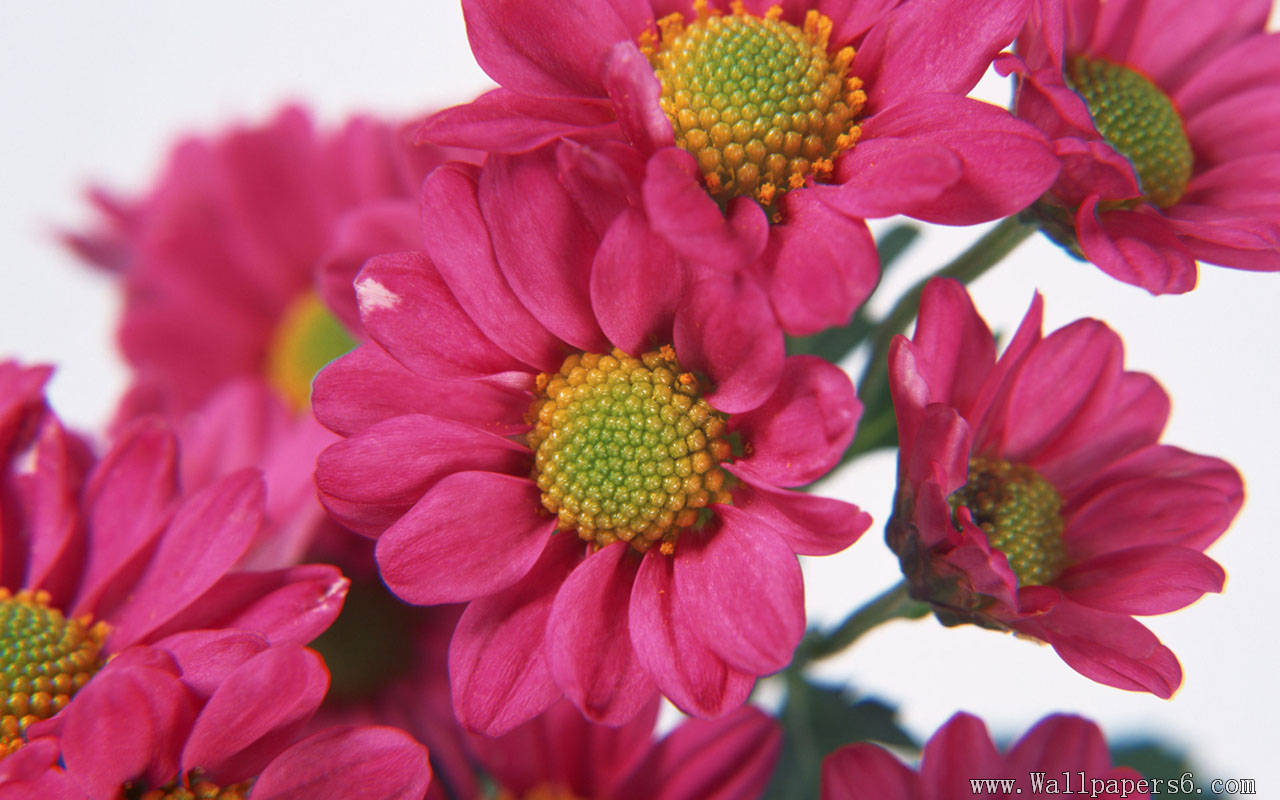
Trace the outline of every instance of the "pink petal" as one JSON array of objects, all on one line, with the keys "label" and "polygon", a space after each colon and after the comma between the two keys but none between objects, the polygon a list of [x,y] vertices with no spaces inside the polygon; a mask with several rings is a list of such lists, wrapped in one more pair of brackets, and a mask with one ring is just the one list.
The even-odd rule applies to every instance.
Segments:
[{"label": "pink petal", "polygon": [[366,260],[376,255],[413,249],[419,245],[417,209],[410,199],[383,199],[355,209],[340,218],[332,235],[332,243],[316,265],[319,292],[327,309],[334,313],[349,331],[357,332],[361,330],[358,307],[353,286],[356,277]]},{"label": "pink petal", "polygon": [[606,58],[604,85],[611,100],[621,128],[626,139],[647,154],[673,144],[674,137],[672,125],[660,106],[662,87],[648,59],[642,54],[634,41],[620,41],[613,45]]},{"label": "pink petal", "polygon": [[333,362],[318,374],[313,385],[312,405],[315,416],[328,428],[345,436],[352,436],[384,420],[406,414],[427,414],[461,422],[504,436],[522,432],[528,427],[522,416],[531,403],[527,389],[532,386],[532,374],[516,372],[488,378],[465,380],[437,380],[417,375],[393,359],[374,343],[368,342]]},{"label": "pink petal", "polygon": [[1245,0],[1225,3],[1218,0],[1147,0],[1142,6],[1142,17],[1132,31],[1132,40],[1123,63],[1131,64],[1162,87],[1174,88],[1199,71],[1202,65],[1235,42],[1249,35],[1263,33],[1271,6],[1270,0]]},{"label": "pink petal", "polygon": [[592,313],[589,298],[590,271],[598,241],[589,220],[579,210],[565,187],[559,180],[555,152],[550,147],[520,156],[491,155],[481,173],[478,197],[499,266],[516,297],[546,329],[571,346],[587,352],[607,352],[607,344]]},{"label": "pink petal", "polygon": [[915,773],[882,748],[871,743],[857,743],[840,748],[826,757],[822,763],[821,800],[913,800],[917,781]]},{"label": "pink petal", "polygon": [[689,261],[728,271],[740,269],[756,261],[766,248],[769,232],[768,220],[759,205],[748,198],[739,198],[732,202],[726,216],[706,192],[701,182],[701,174],[692,155],[680,148],[668,147],[660,150],[649,159],[642,189],[645,213],[654,229],[667,240],[678,253]]},{"label": "pink petal", "polygon": [[378,256],[368,261],[356,281],[355,287],[365,331],[393,357],[415,373],[428,377],[473,377],[520,369],[522,365],[488,339],[460,305],[426,254],[410,252]]},{"label": "pink petal", "polygon": [[858,51],[850,71],[866,82],[869,108],[873,113],[889,104],[914,95],[942,92],[963,95],[972,89],[1000,50],[1011,42],[1022,26],[1027,10],[1026,0],[981,0],[964,4],[907,2],[900,5],[872,27]]},{"label": "pink petal", "polygon": [[963,284],[951,279],[935,279],[927,284],[921,298],[920,313],[912,341],[917,367],[929,386],[929,402],[946,403],[972,423],[976,422],[971,415],[975,402],[995,364],[995,341],[986,323],[978,313]]},{"label": "pink petal", "polygon": [[696,716],[710,718],[718,717],[742,705],[754,685],[755,676],[732,668],[704,644],[687,621],[681,603],[677,598],[671,558],[652,549],[643,560],[633,588],[629,618],[632,640],[639,659],[666,697],[683,711]]},{"label": "pink petal", "polygon": [[[1218,192],[1217,206],[1196,206],[1180,205],[1169,217],[1182,243],[1193,256],[1200,260],[1233,268],[1264,271],[1280,271],[1280,229],[1274,209],[1280,209],[1280,160],[1272,160],[1271,174],[1255,171],[1248,178],[1256,182],[1251,186],[1235,186],[1224,192]],[[1219,169],[1240,167],[1240,174],[1260,168],[1255,157],[1234,162]],[[1236,211],[1231,206],[1237,203],[1252,207]]]},{"label": "pink petal", "polygon": [[596,233],[603,236],[621,213],[641,204],[640,190],[645,170],[645,159],[637,150],[621,142],[607,140],[586,145],[567,140],[560,142],[555,149],[559,178],[580,212],[585,216]]},{"label": "pink petal", "polygon": [[970,413],[975,431],[974,446],[980,452],[994,448],[1009,420],[1000,410],[1007,402],[1015,380],[1029,353],[1038,345],[1042,338],[1043,297],[1037,292],[1033,297],[1027,312],[996,363],[995,367],[987,377]]},{"label": "pink petal", "polygon": [[257,775],[283,747],[294,738],[318,708],[328,688],[328,673],[321,658],[315,652],[296,646],[276,646],[256,655],[231,672],[204,705],[186,742],[182,755],[183,772],[198,767],[207,772],[211,781],[223,784],[238,782]]},{"label": "pink petal", "polygon": [[111,616],[112,629],[107,642],[108,649],[117,650],[138,641],[167,621],[219,580],[235,563],[251,544],[261,525],[265,488],[258,470],[248,469],[233,474],[192,495],[176,511],[145,571],[132,588],[127,603]]},{"label": "pink petal", "polygon": [[1259,86],[1275,85],[1280,79],[1280,34],[1272,33],[1264,35],[1247,37],[1217,55],[1200,69],[1191,72],[1189,77],[1172,98],[1176,107],[1186,120],[1193,118],[1210,105],[1219,100]]},{"label": "pink petal", "polygon": [[489,736],[498,736],[535,717],[563,695],[550,674],[544,650],[544,637],[553,602],[559,587],[582,556],[582,544],[568,533],[554,537],[539,560],[523,579],[507,590],[470,603],[460,619],[449,647],[449,670],[454,712],[460,724]]},{"label": "pink petal", "polygon": [[592,305],[603,331],[611,343],[630,353],[638,354],[669,342],[676,306],[684,294],[686,279],[685,270],[670,247],[651,230],[638,210],[628,209],[617,218],[602,240],[592,268],[590,286]]},{"label": "pink petal", "polygon": [[67,709],[61,735],[62,758],[66,767],[93,800],[115,800],[126,781],[142,778],[153,785],[164,784],[178,775],[179,751],[195,716],[192,698],[172,673],[153,668],[133,666],[104,670],[79,692]]},{"label": "pink petal", "polygon": [[932,736],[925,746],[919,771],[921,786],[937,787],[943,794],[968,789],[971,776],[1003,775],[1002,760],[990,738],[984,723],[978,718],[966,713],[957,713]]},{"label": "pink petal", "polygon": [[1038,723],[1011,747],[1006,757],[1005,774],[1021,777],[1033,771],[1037,771],[1052,775],[1083,770],[1090,774],[1102,774],[1111,768],[1111,757],[1105,738],[1096,724],[1080,717],[1055,714]]},{"label": "pink petal", "polygon": [[425,121],[417,134],[416,141],[508,154],[532,150],[568,136],[592,137],[616,132],[614,114],[606,102],[583,100],[552,99],[527,95],[503,87],[482,94],[471,102],[439,111]]},{"label": "pink petal", "polygon": [[556,97],[602,96],[601,73],[606,52],[614,42],[633,39],[641,31],[628,29],[626,23],[610,5],[576,0],[527,0],[517,3],[494,0],[463,0],[463,10],[472,51],[484,71],[498,83],[525,94]]},{"label": "pink petal", "polygon": [[556,526],[556,520],[542,509],[538,487],[529,479],[491,472],[467,471],[451,473],[439,481],[419,502],[378,538],[376,555],[380,573],[388,588],[406,601],[420,605],[466,601],[490,595],[512,586],[534,566]]},{"label": "pink petal", "polygon": [[768,784],[781,751],[782,731],[777,722],[753,707],[745,706],[717,720],[688,720],[677,727],[650,751],[644,760],[624,782],[621,791],[611,794],[621,800],[727,800],[760,796]]},{"label": "pink petal", "polygon": [[1101,213],[1097,212],[1098,196],[1091,196],[1082,203],[1076,215],[1076,232],[1083,253],[1090,261],[1118,280],[1147,289],[1151,294],[1183,293],[1194,288],[1198,276],[1195,261],[1178,240],[1167,222],[1152,214],[1133,211],[1115,210]]},{"label": "pink petal", "polygon": [[794,191],[785,194],[782,201],[785,223],[773,229],[765,261],[773,264],[768,292],[781,326],[791,335],[810,335],[828,327],[847,324],[855,310],[865,301],[879,280],[879,261],[873,238],[864,221],[844,214],[821,202],[815,192]]},{"label": "pink petal", "polygon": [[13,361],[0,361],[0,461],[7,463],[14,451],[24,448],[27,443],[26,439],[35,433],[38,420],[46,410],[43,389],[52,371],[51,366],[23,367]]},{"label": "pink petal", "polygon": [[745,511],[766,522],[796,554],[819,556],[834,554],[852,545],[872,524],[871,516],[854,505],[837,500],[801,492],[778,489],[762,478],[746,463],[729,464],[727,469],[749,485],[750,489],[735,493],[734,502]]},{"label": "pink petal", "polygon": [[774,673],[788,663],[804,631],[803,581],[797,558],[778,534],[762,520],[734,506],[715,506],[721,525],[699,542],[689,535],[680,541],[675,558],[675,583],[681,605],[689,623],[708,647],[736,668],[759,675]]},{"label": "pink petal", "polygon": [[901,458],[905,462],[901,467],[911,485],[917,486],[930,481],[935,482],[945,494],[949,494],[967,483],[968,463],[974,450],[971,429],[952,407],[941,404],[931,404],[925,409],[909,449],[903,450]]},{"label": "pink petal", "polygon": [[702,372],[710,377],[713,388],[706,398],[716,409],[732,414],[747,411],[764,403],[774,391],[784,369],[785,343],[763,292],[756,284],[741,275],[726,276],[704,271],[677,312],[673,328],[675,348],[682,368]]},{"label": "pink petal", "polygon": [[631,644],[627,618],[627,610],[639,560],[628,544],[619,542],[591,555],[571,573],[556,596],[547,625],[547,658],[555,681],[590,720],[603,724],[616,725],[635,717],[656,692],[653,682],[637,661]]},{"label": "pink petal", "polygon": [[813,482],[830,470],[838,461],[853,438],[862,409],[849,378],[841,369],[818,357],[801,355],[787,358],[775,391],[762,405],[730,418],[730,430],[741,433],[749,454],[737,463],[746,465],[773,485],[791,487]]},{"label": "pink petal", "polygon": [[1274,155],[1280,147],[1280,135],[1275,132],[1276,123],[1280,120],[1280,90],[1273,84],[1249,89],[1219,100],[1185,122],[1186,135],[1194,145],[1196,158],[1200,164],[1216,164],[1250,156]]},{"label": "pink petal", "polygon": [[937,198],[949,187],[960,181],[964,174],[964,162],[954,153],[940,143],[885,136],[863,139],[854,149],[836,160],[837,183],[833,186],[820,185],[808,189],[819,194],[822,200],[848,216],[867,218],[887,217],[919,207],[925,207]]},{"label": "pink petal", "polygon": [[330,727],[299,742],[272,760],[254,782],[253,800],[286,800],[303,797],[313,800],[421,800],[432,778],[426,749],[403,731],[392,727]]},{"label": "pink petal", "polygon": [[13,585],[49,591],[54,605],[66,607],[78,583],[85,538],[82,514],[78,500],[87,464],[82,464],[78,439],[67,433],[52,415],[43,426],[35,449],[34,468],[27,483],[23,527],[28,551],[23,559],[20,553],[5,553],[13,567],[25,567],[25,575],[21,575]]},{"label": "pink petal", "polygon": [[153,419],[145,419],[129,426],[94,470],[84,491],[83,507],[88,509],[94,546],[87,554],[80,592],[72,608],[72,614],[92,613],[99,605],[117,601],[124,590],[120,584],[132,577],[124,574],[129,563],[152,545],[168,520],[177,490],[176,440],[170,430]]},{"label": "pink petal", "polygon": [[250,659],[269,648],[270,644],[262,636],[242,630],[189,630],[169,636],[158,642],[156,647],[170,654],[179,667],[183,684],[203,699],[207,699],[233,671]]},{"label": "pink petal", "polygon": [[519,300],[499,268],[490,239],[490,233],[481,214],[476,182],[471,173],[461,168],[446,166],[434,171],[424,183],[421,198],[423,232],[426,249],[460,306],[489,339],[523,362],[541,371],[555,370],[563,359],[565,346],[542,325]]},{"label": "pink petal", "polygon": [[338,521],[360,532],[375,536],[402,517],[427,492],[446,475],[466,470],[526,473],[530,455],[524,447],[500,435],[457,422],[420,414],[407,414],[380,422],[359,434],[335,444],[321,453],[317,462],[316,484],[322,501]]},{"label": "pink petal", "polygon": [[1204,554],[1188,548],[1169,545],[1153,545],[1110,552],[1070,567],[1054,583],[1076,602],[1103,611],[1139,615],[1162,614],[1182,608],[1199,599],[1205,592],[1221,592],[1227,576],[1221,566]]}]

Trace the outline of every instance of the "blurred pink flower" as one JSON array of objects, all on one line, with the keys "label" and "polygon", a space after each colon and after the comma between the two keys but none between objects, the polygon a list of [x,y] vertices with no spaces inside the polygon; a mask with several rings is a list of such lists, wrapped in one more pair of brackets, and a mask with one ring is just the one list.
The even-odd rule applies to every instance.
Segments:
[{"label": "blurred pink flower", "polygon": [[1168,613],[1222,588],[1226,574],[1203,551],[1223,533],[1243,503],[1243,486],[1237,471],[1226,462],[1157,443],[1169,413],[1169,397],[1149,375],[1123,370],[1123,346],[1118,336],[1099,321],[1083,319],[1042,338],[1040,296],[997,361],[994,338],[959,282],[935,279],[926,288],[914,338],[897,337],[890,350],[890,377],[899,429],[899,487],[888,535],[916,598],[931,602],[944,624],[970,622],[1047,641],[1072,668],[1101,683],[1169,698],[1181,682],[1181,669],[1172,652],[1132,616]]},{"label": "blurred pink flower", "polygon": [[590,798],[600,800],[752,800],[763,795],[781,751],[782,730],[776,721],[752,706],[744,706],[717,720],[686,720],[657,742],[652,736],[659,705],[655,699],[631,721],[617,728],[588,722],[569,701],[559,701],[537,717],[496,739],[474,735],[469,738],[479,767],[497,783],[500,798]]},{"label": "blurred pink flower", "polygon": [[[1081,793],[1110,800],[1149,798],[1148,790],[1139,791],[1140,774],[1130,768],[1113,766],[1105,739],[1096,724],[1076,716],[1056,715],[1045,718],[1003,753],[997,750],[982,720],[959,712],[937,731],[926,744],[918,770],[910,768],[881,747],[865,742],[840,748],[823,761],[821,800],[915,800],[919,798],[991,798],[1018,795],[1034,797]],[[970,781],[1009,779],[1008,788],[982,783],[976,790]],[[1032,774],[1038,772],[1043,780],[1038,790]],[[1081,786],[1081,772],[1086,782]]]},{"label": "blurred pink flower", "polygon": [[[532,236],[521,250],[501,250],[496,242],[530,219],[512,205],[511,216],[482,214],[473,172],[445,167],[428,180],[426,194],[449,192],[427,202],[453,209],[445,236],[427,238],[431,252],[380,256],[369,261],[355,282],[368,342],[326,368],[316,380],[315,407],[318,419],[348,438],[323,452],[316,473],[322,500],[338,521],[378,539],[376,554],[382,577],[399,597],[417,604],[468,602],[452,641],[449,661],[455,712],[465,725],[491,734],[508,730],[540,713],[564,693],[593,720],[619,724],[635,715],[659,689],[690,714],[716,717],[742,704],[757,677],[786,666],[804,628],[802,580],[795,553],[830,554],[850,545],[870,522],[855,506],[782,489],[812,482],[834,465],[852,437],[860,409],[847,376],[819,358],[761,355],[760,340],[781,344],[777,330],[746,324],[760,290],[713,275],[682,285],[680,294],[652,292],[648,303],[627,308],[592,279],[590,254],[580,261],[544,252],[545,237]],[[504,163],[536,183],[540,161],[521,157]],[[578,474],[558,481],[553,463]]]},{"label": "blurred pink flower", "polygon": [[[943,224],[972,224],[1023,210],[1049,186],[1059,169],[1041,134],[1003,109],[964,97],[1023,23],[1027,1],[816,0],[812,2],[632,0],[622,2],[465,0],[463,7],[474,57],[501,88],[429,118],[418,139],[503,154],[526,153],[565,138],[592,147],[630,173],[640,194],[604,235],[625,251],[658,238],[670,254],[721,272],[747,271],[759,282],[784,330],[798,335],[845,323],[874,287],[879,273],[876,251],[864,219],[901,213]],[[508,189],[506,203],[528,202]]]},{"label": "blurred pink flower", "polygon": [[1197,260],[1247,270],[1280,271],[1280,65],[1280,37],[1264,32],[1272,0],[1037,0],[1018,42],[1019,58],[1008,57],[1001,68],[1020,73],[1015,111],[1049,135],[1062,163],[1062,174],[1040,206],[1086,258],[1114,277],[1157,294],[1190,291],[1197,283]]}]

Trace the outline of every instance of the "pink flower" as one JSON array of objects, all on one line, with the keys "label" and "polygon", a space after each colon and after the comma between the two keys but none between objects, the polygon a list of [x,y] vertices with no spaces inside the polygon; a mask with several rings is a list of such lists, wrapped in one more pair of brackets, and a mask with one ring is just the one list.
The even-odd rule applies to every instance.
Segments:
[{"label": "pink flower", "polygon": [[[468,602],[449,647],[454,711],[466,726],[490,733],[510,730],[567,694],[591,719],[617,724],[633,717],[659,689],[690,714],[717,717],[743,703],[756,677],[786,665],[804,627],[802,581],[795,554],[829,554],[847,547],[869,525],[869,517],[847,504],[783,490],[813,481],[834,464],[853,435],[860,409],[847,376],[819,358],[782,358],[759,344],[780,341],[779,333],[744,323],[760,289],[711,274],[630,309],[590,273],[591,254],[545,252],[551,238],[530,234],[522,249],[498,245],[532,218],[510,202],[492,216],[482,213],[485,177],[446,167],[429,179],[426,193],[452,191],[433,201],[452,212],[445,236],[429,239],[430,252],[379,256],[369,261],[356,281],[362,323],[371,340],[327,368],[317,378],[314,400],[318,419],[348,438],[323,452],[316,473],[322,500],[338,521],[378,539],[376,555],[384,582],[401,598],[417,604]],[[509,160],[485,168],[520,169],[536,184],[536,161]]]},{"label": "pink flower", "polygon": [[[141,419],[127,426],[102,458],[95,458],[82,440],[66,431],[44,404],[41,391],[49,370],[0,363],[0,566],[0,611],[9,621],[5,629],[30,631],[7,641],[0,667],[10,676],[31,668],[46,677],[8,679],[3,687],[7,704],[0,720],[0,755],[22,745],[22,735],[61,711],[109,657],[134,644],[170,643],[200,629],[249,631],[272,643],[305,643],[325,629],[339,612],[348,584],[335,567],[310,565],[265,572],[239,572],[232,569],[256,538],[262,519],[263,493],[261,476],[254,470],[239,471],[184,495],[177,481],[178,444],[172,433],[155,419]],[[54,655],[43,642],[49,637],[60,643]]]},{"label": "pink flower", "polygon": [[[564,138],[599,149],[637,182],[641,200],[617,216],[606,236],[625,250],[657,237],[674,256],[722,271],[748,270],[766,291],[772,308],[786,332],[803,335],[845,322],[876,284],[879,262],[864,219],[902,213],[943,224],[971,224],[1015,213],[1039,197],[1058,170],[1042,136],[1001,109],[963,97],[1024,22],[1026,0],[972,2],[911,0],[714,1],[626,0],[622,2],[465,0],[463,7],[472,49],[481,67],[503,87],[430,118],[418,138],[440,144],[463,145],[500,154],[527,152]],[[498,183],[513,204],[527,199]]]},{"label": "pink flower", "polygon": [[998,361],[993,337],[959,282],[938,279],[926,287],[914,339],[897,338],[890,350],[890,378],[900,433],[899,489],[888,538],[918,599],[929,601],[945,625],[968,622],[1046,640],[1071,667],[1097,682],[1169,698],[1181,682],[1181,669],[1172,652],[1132,616],[1168,613],[1222,588],[1226,574],[1203,550],[1222,534],[1240,508],[1244,491],[1237,471],[1226,462],[1157,443],[1169,412],[1169,397],[1149,375],[1123,370],[1123,346],[1118,336],[1097,320],[1080,320],[1042,339],[1039,295]]},{"label": "pink flower", "polygon": [[1111,276],[1157,294],[1190,291],[1197,282],[1196,260],[1247,270],[1280,271],[1280,156],[1276,132],[1280,123],[1280,40],[1265,31],[1271,0],[1159,0],[1037,0],[1017,45],[1021,59],[1010,58],[1004,66],[1021,74],[1015,112],[1048,134],[1062,162],[1062,174],[1040,207],[1051,230]]},{"label": "pink flower", "polygon": [[[1055,715],[1044,718],[1004,753],[998,752],[982,720],[959,712],[934,734],[925,746],[919,769],[911,769],[881,747],[864,742],[840,748],[823,760],[821,800],[914,800],[918,798],[993,798],[1017,795],[1042,797],[1080,793],[1099,798],[1149,798],[1150,784],[1131,768],[1113,766],[1105,739],[1096,724],[1076,716]],[[980,783],[976,788],[971,781],[996,780],[998,785]]]},{"label": "pink flower", "polygon": [[399,729],[372,727],[331,727],[302,739],[300,733],[324,697],[329,677],[318,655],[297,645],[268,646],[261,638],[242,632],[228,632],[219,638],[200,634],[199,646],[169,652],[156,646],[125,650],[85,687],[48,737],[31,744],[46,749],[56,741],[63,769],[47,765],[44,778],[61,778],[61,791],[50,800],[116,800],[121,797],[164,798],[186,791],[231,800],[290,800],[294,798],[384,800],[422,800],[431,777],[425,749]]},{"label": "pink flower", "polygon": [[572,704],[562,700],[534,719],[498,738],[470,737],[479,767],[493,778],[502,797],[578,797],[599,800],[751,800],[763,794],[779,757],[782,740],[780,726],[753,706],[744,706],[716,721],[686,720],[659,741],[652,740],[659,703],[653,702],[631,721],[617,728],[587,722]]}]

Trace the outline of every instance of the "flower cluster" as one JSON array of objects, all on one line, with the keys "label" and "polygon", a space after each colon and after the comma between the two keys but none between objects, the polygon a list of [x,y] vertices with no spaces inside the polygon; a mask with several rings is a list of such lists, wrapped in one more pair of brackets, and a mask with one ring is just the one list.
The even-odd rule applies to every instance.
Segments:
[{"label": "flower cluster", "polygon": [[[818,686],[808,668],[886,619],[933,616],[1048,643],[1068,666],[1099,684],[1170,698],[1183,680],[1177,657],[1134,617],[1173,612],[1225,587],[1226,570],[1206,554],[1243,505],[1243,479],[1228,462],[1161,443],[1171,399],[1151,375],[1125,370],[1122,338],[1100,320],[1084,319],[1043,335],[1040,293],[1001,351],[964,286],[1036,230],[1120,280],[1159,294],[1193,289],[1197,259],[1253,271],[1280,271],[1280,40],[1264,31],[1269,0],[1188,4],[1133,0],[461,0],[475,60],[500,85],[470,102],[396,123],[360,116],[323,131],[301,107],[174,147],[154,188],[133,196],[97,187],[93,228],[60,234],[66,249],[108,275],[124,298],[118,337],[132,380],[105,432],[70,432],[43,396],[50,369],[0,361],[0,797],[111,800],[343,798],[410,800],[822,797],[829,800],[997,795],[971,778],[1042,792],[1029,776],[1089,773],[1114,797],[1140,794],[1144,775],[1114,764],[1098,726],[1074,716],[1049,716],[1001,755],[980,719],[959,712],[926,743],[914,768],[870,740],[915,747],[902,729],[868,731],[845,689]],[[905,579],[831,631],[807,630],[802,559],[843,553],[873,526],[871,515],[817,483],[871,447],[897,444],[897,489],[884,531]],[[873,319],[865,306],[893,253],[874,242],[867,220],[899,215],[947,226],[1003,220],[974,247]],[[1016,84],[1008,110],[967,96],[992,65]],[[840,361],[861,347],[868,365],[856,385]],[[664,698],[689,720],[657,726]],[[851,608],[862,587],[837,587]]]}]

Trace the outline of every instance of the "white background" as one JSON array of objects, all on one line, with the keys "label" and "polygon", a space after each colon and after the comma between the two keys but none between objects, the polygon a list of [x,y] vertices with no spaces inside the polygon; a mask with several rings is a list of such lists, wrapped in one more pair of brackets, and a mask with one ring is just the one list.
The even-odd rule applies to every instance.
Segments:
[{"label": "white background", "polygon": [[[214,131],[235,119],[259,122],[286,100],[306,100],[331,124],[356,109],[400,116],[465,100],[490,84],[469,55],[459,9],[447,0],[379,4],[323,2],[0,2],[0,355],[59,365],[50,393],[63,417],[89,430],[102,425],[126,380],[111,342],[119,302],[109,282],[81,268],[52,242],[50,231],[89,219],[79,191],[91,180],[140,191],[157,171],[167,144],[181,131]],[[1128,366],[1155,374],[1175,404],[1165,441],[1232,460],[1246,477],[1249,498],[1235,525],[1210,552],[1230,573],[1226,592],[1149,624],[1183,661],[1185,685],[1171,702],[1102,687],[1074,674],[1048,648],[974,628],[943,629],[933,621],[897,622],[876,631],[823,668],[823,675],[900,702],[908,727],[923,738],[959,708],[983,715],[997,734],[1017,735],[1050,710],[1071,710],[1099,720],[1113,737],[1133,731],[1157,731],[1194,750],[1203,777],[1256,777],[1262,796],[1280,796],[1275,750],[1277,633],[1280,484],[1280,382],[1276,356],[1280,322],[1280,276],[1204,267],[1198,289],[1186,296],[1153,298],[1070,259],[1037,237],[973,287],[977,305],[996,329],[1013,330],[1037,287],[1046,297],[1047,330],[1085,315],[1104,319],[1125,338]],[[810,621],[828,625],[899,577],[878,525],[845,554],[806,563]],[[886,282],[890,296],[951,257],[980,234],[980,230],[935,228]],[[869,457],[837,482],[841,495],[884,519],[892,489],[893,457]],[[1008,88],[992,78],[981,86],[982,96],[1001,102]]]}]

